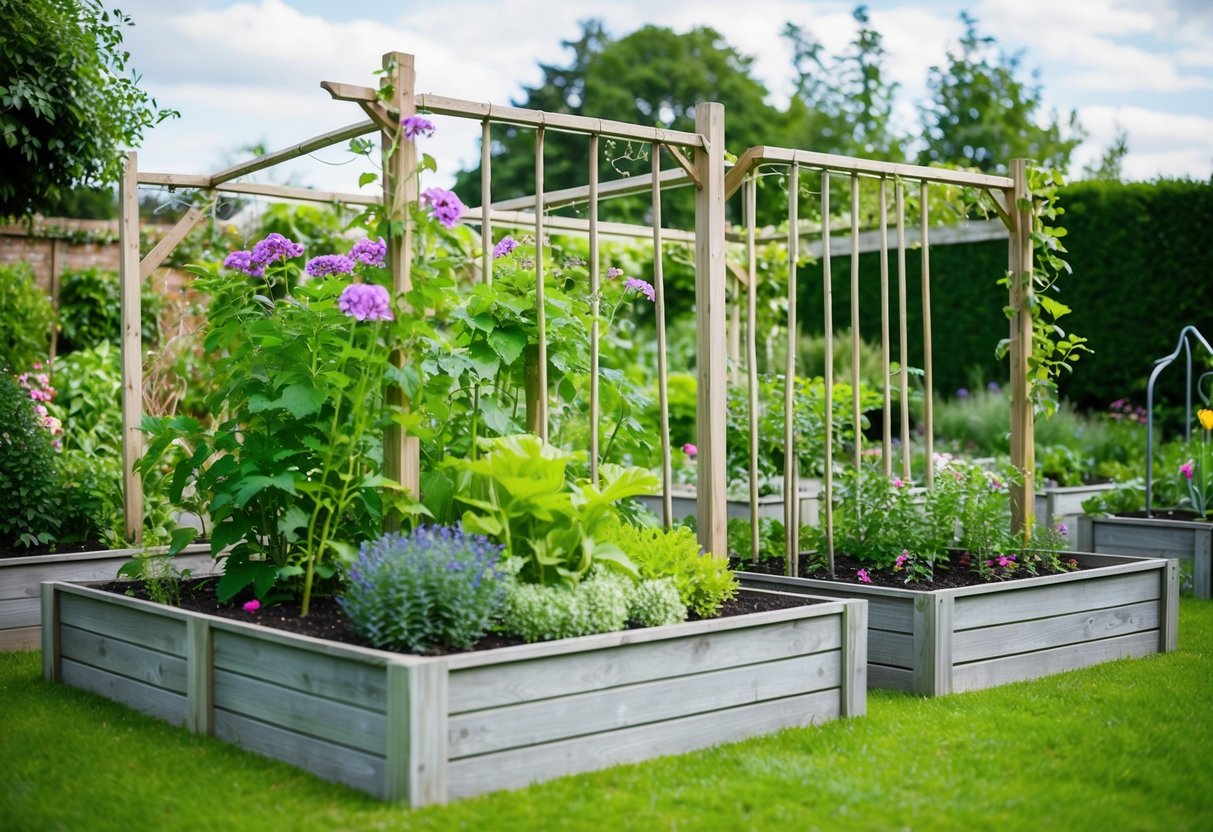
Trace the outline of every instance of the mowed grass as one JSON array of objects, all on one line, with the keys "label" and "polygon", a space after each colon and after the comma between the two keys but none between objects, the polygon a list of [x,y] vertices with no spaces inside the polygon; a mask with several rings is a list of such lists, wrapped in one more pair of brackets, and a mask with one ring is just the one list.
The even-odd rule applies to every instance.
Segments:
[{"label": "mowed grass", "polygon": [[798,730],[691,754],[587,774],[444,806],[415,810],[389,805],[209,738],[197,737],[92,695],[41,680],[38,653],[0,653],[0,828],[8,830],[456,830],[638,829],[649,830],[977,829],[1018,830],[1213,830],[1213,602],[1181,601],[1179,649],[1175,654],[1122,661],[1026,683],[930,700],[883,692],[871,693],[868,717]]}]

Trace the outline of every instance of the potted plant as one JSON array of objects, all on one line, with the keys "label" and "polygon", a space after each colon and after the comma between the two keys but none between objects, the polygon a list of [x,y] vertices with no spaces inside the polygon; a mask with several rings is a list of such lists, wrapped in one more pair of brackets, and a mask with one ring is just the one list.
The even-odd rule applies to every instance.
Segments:
[{"label": "potted plant", "polygon": [[820,551],[800,558],[802,578],[741,572],[741,585],[841,597],[869,600],[869,684],[931,695],[977,689],[1114,659],[1175,649],[1178,588],[1176,563],[1164,559],[1085,554],[1059,555],[1060,530],[1036,530],[1030,543],[1009,534],[1008,472],[995,473],[954,461],[938,472],[920,510],[904,482],[886,480],[878,469],[847,476],[836,491],[834,539],[838,550],[852,557],[830,575]]},{"label": "potted plant", "polygon": [[1079,519],[1078,532],[1079,547],[1093,552],[1175,558],[1192,564],[1192,590],[1197,598],[1210,598],[1213,593],[1213,527],[1209,520],[1213,499],[1213,443],[1209,440],[1213,427],[1213,409],[1203,408],[1198,411],[1199,435],[1195,442],[1169,446],[1174,453],[1162,452],[1162,470],[1172,469],[1175,473],[1166,480],[1152,484],[1165,497],[1175,493],[1167,503],[1176,508],[1145,512],[1144,486],[1138,481],[1123,484],[1116,489],[1083,504],[1087,514]]}]

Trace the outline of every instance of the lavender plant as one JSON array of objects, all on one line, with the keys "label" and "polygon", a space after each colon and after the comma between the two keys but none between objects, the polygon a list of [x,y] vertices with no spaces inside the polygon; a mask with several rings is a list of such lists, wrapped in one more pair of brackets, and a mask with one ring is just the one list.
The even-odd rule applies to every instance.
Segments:
[{"label": "lavender plant", "polygon": [[507,574],[500,564],[502,547],[449,526],[422,526],[406,534],[390,533],[362,546],[354,562],[344,569],[345,585],[337,600],[354,630],[377,647],[420,653],[440,649],[467,649],[489,632],[500,611],[505,595]]}]

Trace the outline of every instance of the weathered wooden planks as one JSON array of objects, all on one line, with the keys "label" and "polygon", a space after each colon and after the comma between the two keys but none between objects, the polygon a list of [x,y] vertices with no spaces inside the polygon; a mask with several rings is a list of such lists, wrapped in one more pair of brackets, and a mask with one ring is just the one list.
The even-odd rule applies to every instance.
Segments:
[{"label": "weathered wooden planks", "polygon": [[866,603],[831,601],[734,617],[441,657],[407,656],[334,643],[162,606],[85,587],[50,582],[43,587],[45,677],[82,687],[196,731],[207,733],[387,799],[421,805],[627,761],[698,748],[787,727],[866,712]]},{"label": "weathered wooden planks", "polygon": [[1196,597],[1205,599],[1213,597],[1213,523],[1153,518],[1097,517],[1082,516],[1078,522],[1078,547],[1085,551],[1146,557],[1164,557],[1193,562],[1193,592]]},{"label": "weathered wooden planks", "polygon": [[869,600],[868,684],[873,686],[938,695],[1042,675],[1127,655],[1142,655],[1143,645],[1153,644],[1145,653],[1175,650],[1178,621],[1175,610],[1178,585],[1174,561],[1081,553],[1073,555],[1084,568],[1070,573],[931,592],[741,573],[742,585],[842,597],[860,597]]}]

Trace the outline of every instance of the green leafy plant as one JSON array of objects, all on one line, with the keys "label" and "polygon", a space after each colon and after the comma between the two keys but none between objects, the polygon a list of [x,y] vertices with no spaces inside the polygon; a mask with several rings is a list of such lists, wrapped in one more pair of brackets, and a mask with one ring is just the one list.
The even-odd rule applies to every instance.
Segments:
[{"label": "green leafy plant", "polygon": [[5,373],[0,373],[0,546],[7,548],[23,548],[54,543],[60,524],[55,471],[56,465],[51,435],[42,416],[35,412],[35,403],[20,385]]},{"label": "green leafy plant", "polygon": [[[59,352],[64,353],[95,346],[103,342],[118,344],[121,336],[120,319],[120,281],[116,272],[94,267],[64,273],[61,280],[58,321],[60,329]],[[144,281],[141,291],[142,338],[149,343],[156,340],[158,316],[162,305],[162,295],[154,289],[150,281]]]},{"label": "green leafy plant", "polygon": [[701,618],[715,616],[725,601],[734,597],[739,589],[736,579],[728,568],[728,558],[722,555],[703,553],[693,531],[685,526],[668,530],[650,527],[641,527],[626,523],[615,523],[606,528],[605,539],[619,547],[635,565],[640,577],[646,579],[668,579],[673,583],[683,604]]},{"label": "green leafy plant", "polygon": [[1198,413],[1201,436],[1192,452],[1193,457],[1180,466],[1179,473],[1184,478],[1187,491],[1187,503],[1197,515],[1198,519],[1205,519],[1208,515],[1213,496],[1213,446],[1210,442],[1210,434],[1213,430],[1213,410],[1203,407]]},{"label": "green leafy plant", "polygon": [[49,298],[36,282],[32,268],[27,264],[20,262],[13,264],[0,264],[0,371],[24,372],[31,369],[35,363],[47,361],[53,312]]},{"label": "green leafy plant", "polygon": [[462,526],[469,532],[486,535],[504,544],[507,557],[521,561],[519,576],[524,582],[546,584],[562,583],[573,585],[580,581],[596,562],[608,562],[629,573],[636,571],[621,549],[604,538],[604,531],[617,516],[615,502],[655,492],[658,478],[642,468],[625,468],[605,462],[600,468],[600,485],[581,479],[566,484],[567,469],[577,456],[547,444],[533,435],[522,434],[483,441],[484,453],[473,459],[449,459],[448,466],[461,473],[455,499],[469,508],[462,514]]}]

